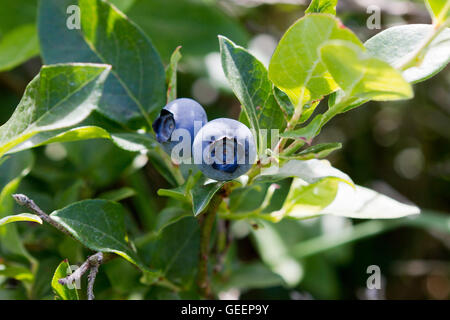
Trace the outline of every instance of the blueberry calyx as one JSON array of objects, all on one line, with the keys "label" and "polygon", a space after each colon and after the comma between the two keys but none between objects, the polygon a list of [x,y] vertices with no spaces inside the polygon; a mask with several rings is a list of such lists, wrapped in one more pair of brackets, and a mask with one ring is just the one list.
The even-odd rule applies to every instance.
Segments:
[{"label": "blueberry calyx", "polygon": [[[222,172],[232,173],[236,171],[239,165],[237,161],[238,157],[238,143],[235,137],[232,139],[224,137],[212,143],[213,144],[220,142],[219,149],[222,145],[222,161],[217,161],[216,156],[216,148],[214,147],[211,153],[211,157],[215,159],[214,164],[213,162],[212,166],[215,170],[224,171]],[[227,163],[227,148],[229,151],[233,150],[233,159],[232,163]]]},{"label": "blueberry calyx", "polygon": [[167,142],[171,137],[172,133],[175,129],[175,122],[173,114],[169,111],[164,109],[162,109],[159,117],[154,121],[152,125],[153,129],[155,132],[156,136],[156,140],[160,143]]}]

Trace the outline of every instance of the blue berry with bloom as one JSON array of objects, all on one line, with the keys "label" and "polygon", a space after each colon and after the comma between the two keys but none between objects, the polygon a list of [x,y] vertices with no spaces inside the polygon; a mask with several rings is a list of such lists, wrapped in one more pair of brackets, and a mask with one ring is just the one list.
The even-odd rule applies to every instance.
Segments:
[{"label": "blue berry with bloom", "polygon": [[214,180],[225,181],[234,179],[248,172],[254,163],[256,158],[256,149],[253,135],[249,128],[242,123],[233,119],[223,118],[219,118],[209,122],[200,129],[195,138],[193,146],[193,154],[194,162],[204,175]]},{"label": "blue berry with bloom", "polygon": [[188,131],[190,135],[190,145],[192,145],[196,133],[195,130],[195,122],[197,122],[197,128],[200,128],[207,123],[207,116],[203,107],[197,101],[187,98],[180,98],[170,102],[161,110],[160,115],[154,122],[152,126],[155,133],[157,141],[161,144],[166,152],[170,154],[174,146],[182,141],[183,137],[178,141],[173,141],[172,134],[176,129],[184,129]]}]

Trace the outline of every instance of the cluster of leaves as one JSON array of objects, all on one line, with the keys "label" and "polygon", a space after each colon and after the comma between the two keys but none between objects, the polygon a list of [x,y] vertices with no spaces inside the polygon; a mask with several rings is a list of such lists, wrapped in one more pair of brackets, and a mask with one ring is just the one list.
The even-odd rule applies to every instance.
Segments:
[{"label": "cluster of leaves", "polygon": [[[166,69],[152,41],[165,53],[179,45],[177,35],[158,30],[168,23],[182,25],[178,19],[159,24],[158,17],[142,17],[141,12],[158,12],[158,7],[170,5],[165,1],[111,1],[135,19],[137,25],[109,2],[102,0],[41,0],[37,9],[37,28],[28,20],[1,30],[0,70],[10,69],[40,52],[45,64],[28,86],[14,114],[0,129],[0,226],[0,243],[2,252],[29,260],[30,269],[11,264],[0,273],[24,282],[31,289],[38,263],[24,247],[13,222],[22,221],[42,222],[39,217],[28,214],[10,215],[13,211],[13,195],[33,165],[33,155],[28,149],[49,144],[100,138],[111,140],[115,146],[127,152],[121,164],[119,159],[111,160],[113,166],[120,166],[139,191],[119,189],[92,199],[71,203],[80,188],[80,181],[72,183],[61,201],[61,208],[50,215],[87,249],[117,254],[142,270],[141,283],[147,285],[157,284],[172,291],[192,293],[200,245],[200,231],[196,217],[207,211],[213,197],[225,198],[217,206],[219,219],[242,220],[264,226],[253,232],[253,238],[265,265],[243,266],[235,263],[231,269],[245,269],[240,275],[255,274],[248,287],[278,283],[293,285],[300,280],[286,271],[286,265],[295,265],[295,259],[309,254],[311,246],[288,248],[278,237],[275,223],[287,218],[303,219],[326,214],[366,219],[397,218],[419,213],[417,206],[404,204],[354,183],[351,178],[322,159],[342,146],[338,143],[311,144],[324,125],[334,117],[372,100],[381,101],[408,99],[413,97],[412,84],[425,80],[440,71],[450,60],[449,1],[426,0],[433,18],[433,25],[408,25],[389,28],[363,43],[335,17],[336,1],[314,0],[304,16],[290,27],[279,42],[268,69],[250,53],[224,36],[218,36],[223,69],[231,88],[243,107],[239,119],[255,131],[259,159],[247,176],[226,183],[208,180],[193,168],[176,167],[155,141],[151,125],[163,105],[176,97],[176,74],[181,49],[176,48]],[[147,201],[145,188],[140,187],[137,160],[143,153],[173,188],[159,190],[157,194],[176,200],[156,215],[152,213],[142,219],[147,232],[132,240],[128,238],[125,225],[130,218],[126,208],[117,202],[135,194],[143,212],[156,210]],[[57,279],[66,275],[68,262],[64,260],[58,268],[52,283],[56,295],[62,299],[78,298],[77,291],[57,284]],[[195,38],[211,36],[207,27],[189,33],[185,48],[187,55],[200,55],[212,50],[195,46]],[[198,4],[195,10],[189,12],[220,21],[217,33],[228,28],[228,20],[210,7]],[[80,8],[81,29],[66,28],[67,8],[74,4]],[[101,149],[83,150],[73,151],[74,162],[82,168],[86,152],[100,153]],[[269,149],[263,129],[283,131]],[[323,113],[315,113],[318,103],[328,96],[328,109]],[[240,30],[232,30],[235,42],[245,37]],[[377,233],[370,228],[356,237]],[[228,283],[242,283],[231,274]],[[219,233],[217,239],[219,249],[224,247]],[[185,12],[181,1],[177,10]],[[343,243],[351,239],[337,239]]]}]

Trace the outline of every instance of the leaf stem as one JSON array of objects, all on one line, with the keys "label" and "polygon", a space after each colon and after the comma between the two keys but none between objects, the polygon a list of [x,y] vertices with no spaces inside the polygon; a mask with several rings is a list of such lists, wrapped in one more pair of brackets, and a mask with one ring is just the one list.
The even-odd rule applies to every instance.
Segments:
[{"label": "leaf stem", "polygon": [[306,143],[304,140],[299,140],[301,139],[297,140],[292,143],[285,149],[284,150],[282,154],[284,156],[288,156],[293,154],[294,153]]},{"label": "leaf stem", "polygon": [[211,201],[207,211],[204,215],[201,227],[200,244],[200,253],[198,269],[198,278],[197,283],[201,293],[205,298],[211,298],[211,290],[209,280],[208,267],[208,263],[210,248],[210,244],[211,234],[214,224],[216,217],[216,213],[218,208],[222,201],[222,197],[220,195],[216,194]]},{"label": "leaf stem", "polygon": [[21,194],[14,194],[13,197],[15,200],[19,205],[27,207],[29,209],[43,220],[51,225],[63,233],[67,235],[76,240],[61,224],[54,220],[41,209],[40,208],[40,207],[36,205],[34,201],[30,199],[25,195]]}]

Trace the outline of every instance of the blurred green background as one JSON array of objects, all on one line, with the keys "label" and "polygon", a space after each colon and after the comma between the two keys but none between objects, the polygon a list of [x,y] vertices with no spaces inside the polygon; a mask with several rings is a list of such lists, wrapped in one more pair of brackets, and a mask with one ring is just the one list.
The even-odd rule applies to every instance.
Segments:
[{"label": "blurred green background", "polygon": [[[368,186],[399,200],[409,199],[420,207],[450,213],[450,72],[448,67],[434,78],[414,86],[415,99],[406,101],[382,103],[372,102],[334,119],[322,132],[316,142],[342,142],[344,147],[329,158],[334,166],[349,174],[357,184]],[[114,0],[116,4],[149,35],[166,64],[174,48],[181,44],[183,57],[179,66],[178,93],[179,97],[192,97],[205,106],[210,120],[222,116],[237,118],[240,111],[239,102],[232,94],[222,73],[218,48],[217,34],[224,34],[238,44],[246,47],[267,65],[278,40],[290,25],[303,15],[309,1],[284,0]],[[298,261],[297,269],[301,282],[291,289],[278,285],[275,278],[272,287],[239,291],[236,287],[247,273],[259,272],[258,265],[236,274],[234,286],[227,283],[231,290],[224,290],[224,297],[288,299],[448,299],[450,295],[450,234],[432,230],[403,227],[317,254]],[[150,222],[142,212],[159,212],[168,200],[156,196],[156,190],[169,185],[142,157],[119,150],[106,140],[96,140],[43,147],[35,150],[36,164],[32,172],[23,182],[20,191],[26,193],[49,212],[79,199],[97,196],[103,192],[125,186],[144,191],[152,197],[135,197],[125,203],[138,222],[128,221],[129,229],[140,229]],[[400,24],[431,23],[422,1],[340,0],[336,15],[364,41],[387,27]],[[61,258],[69,257],[70,261],[82,261],[86,253],[45,226],[40,228],[20,225],[20,232],[30,252],[41,261],[41,286],[36,286],[34,298],[51,297],[48,280]],[[18,67],[0,73],[0,124],[4,123],[13,112],[28,82],[38,73],[42,61],[38,56]],[[325,217],[301,222],[284,221],[275,227],[284,235],[286,243],[296,243],[318,235],[339,233],[343,228],[362,222],[339,217]],[[129,285],[140,276],[131,266],[126,274],[130,281],[120,281],[112,286],[114,272],[122,272],[117,260],[101,271],[97,285],[99,298],[125,298],[152,297],[152,292],[143,293]],[[0,39],[11,28],[34,23],[36,0],[21,2],[7,1],[11,11],[17,5],[15,17],[0,13]],[[231,251],[245,262],[258,262],[258,254],[250,238],[244,236]],[[383,278],[383,290],[366,291],[368,265],[379,265]],[[369,30],[366,25],[368,17],[367,6],[372,4],[381,7],[381,29]],[[22,290],[0,290],[0,298],[23,298]],[[21,287],[14,281],[9,281],[2,287],[12,289]],[[247,232],[235,224],[236,235]],[[318,109],[324,110],[327,101],[323,101]],[[143,165],[145,170],[136,172]]]}]

